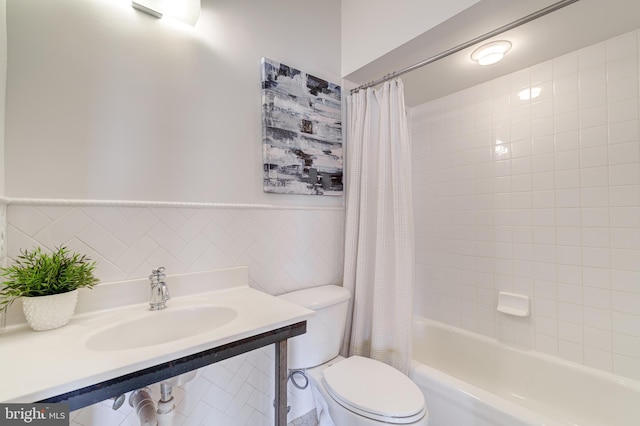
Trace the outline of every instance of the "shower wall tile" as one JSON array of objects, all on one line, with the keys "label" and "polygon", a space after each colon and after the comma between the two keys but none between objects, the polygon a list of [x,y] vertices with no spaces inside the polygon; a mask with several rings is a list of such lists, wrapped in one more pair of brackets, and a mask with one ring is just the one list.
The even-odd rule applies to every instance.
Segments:
[{"label": "shower wall tile", "polygon": [[[414,189],[417,247],[417,285],[416,312],[428,317],[515,344],[640,380],[640,159],[640,31],[634,31],[412,109],[414,160]],[[532,317],[525,319],[511,318],[496,311],[497,292],[502,290],[525,294],[531,297]],[[520,99],[520,92],[531,93],[534,87],[542,89],[535,99]]]}]

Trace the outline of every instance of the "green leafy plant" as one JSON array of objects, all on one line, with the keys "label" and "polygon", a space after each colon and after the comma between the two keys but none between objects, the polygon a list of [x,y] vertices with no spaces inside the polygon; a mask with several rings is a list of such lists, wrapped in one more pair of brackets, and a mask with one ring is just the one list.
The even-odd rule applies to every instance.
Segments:
[{"label": "green leafy plant", "polygon": [[0,312],[8,308],[17,298],[52,295],[69,292],[82,287],[90,288],[96,285],[99,280],[93,275],[97,263],[86,256],[71,252],[65,247],[59,247],[50,254],[43,251],[38,247],[33,250],[22,250],[13,265],[2,269],[0,274],[5,280],[0,286]]}]

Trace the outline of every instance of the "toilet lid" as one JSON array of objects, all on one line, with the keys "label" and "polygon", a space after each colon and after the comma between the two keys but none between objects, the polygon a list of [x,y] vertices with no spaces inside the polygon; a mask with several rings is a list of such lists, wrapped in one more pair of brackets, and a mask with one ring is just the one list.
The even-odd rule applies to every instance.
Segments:
[{"label": "toilet lid", "polygon": [[406,376],[394,368],[376,360],[357,356],[352,356],[327,368],[323,372],[324,381],[328,392],[336,401],[346,408],[359,414],[372,419],[399,424],[414,422],[422,418],[426,411],[424,396],[417,386]]}]

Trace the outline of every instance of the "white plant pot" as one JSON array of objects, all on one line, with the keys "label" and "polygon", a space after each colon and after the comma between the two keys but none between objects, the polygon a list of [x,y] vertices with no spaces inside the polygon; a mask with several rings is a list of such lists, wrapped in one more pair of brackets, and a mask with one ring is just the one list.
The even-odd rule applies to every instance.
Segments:
[{"label": "white plant pot", "polygon": [[54,329],[66,325],[75,311],[78,298],[78,289],[72,291],[53,295],[32,297],[22,297],[23,311],[28,323],[33,330],[40,331]]}]

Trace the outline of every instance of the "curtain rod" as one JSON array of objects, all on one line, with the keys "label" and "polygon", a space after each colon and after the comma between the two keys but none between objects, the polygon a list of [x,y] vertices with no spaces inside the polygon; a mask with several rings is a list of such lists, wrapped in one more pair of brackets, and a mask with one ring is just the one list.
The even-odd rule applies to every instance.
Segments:
[{"label": "curtain rod", "polygon": [[375,86],[437,61],[479,43],[527,23],[579,1],[580,0],[562,0],[551,5],[512,22],[445,51],[413,65],[386,75],[378,79],[362,85],[350,91],[352,95],[360,90]]}]

